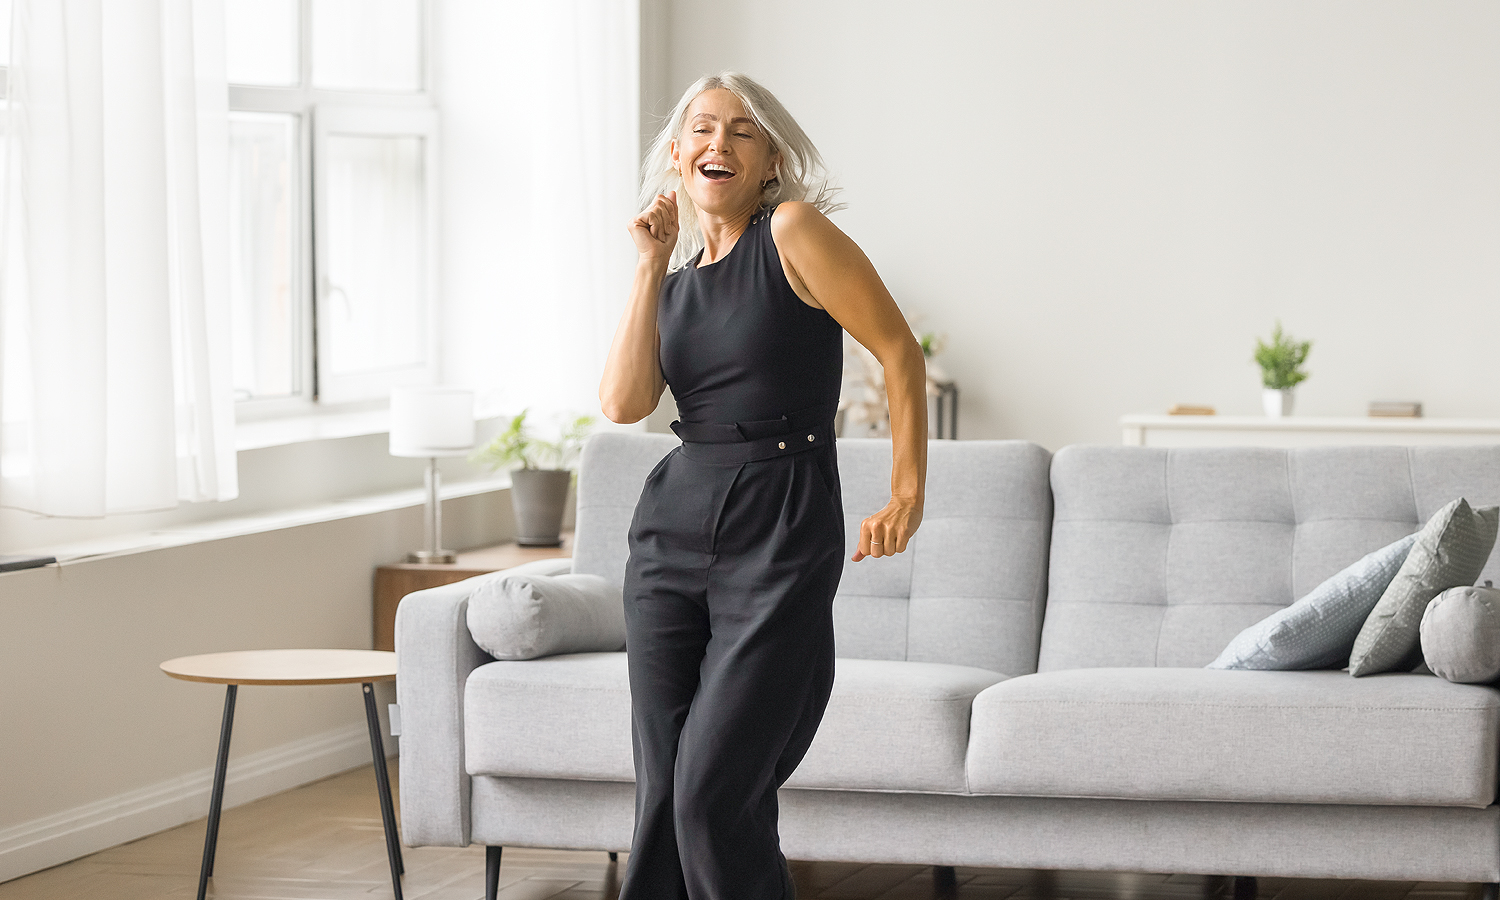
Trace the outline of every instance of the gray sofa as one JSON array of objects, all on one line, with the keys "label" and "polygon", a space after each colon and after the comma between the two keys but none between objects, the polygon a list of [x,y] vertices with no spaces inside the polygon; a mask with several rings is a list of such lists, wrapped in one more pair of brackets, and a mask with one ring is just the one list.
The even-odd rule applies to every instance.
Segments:
[{"label": "gray sofa", "polygon": [[[1074,445],[1055,454],[1023,441],[931,442],[925,519],[905,554],[847,564],[835,604],[838,668],[832,698],[812,750],[780,794],[782,848],[791,859],[1423,881],[1500,883],[1500,806],[1496,805],[1500,691],[1413,673],[1354,678],[1340,671],[1252,672],[1203,669],[1241,629],[1286,605],[1362,555],[1415,530],[1444,503],[1463,495],[1475,506],[1500,503],[1500,447],[1170,450]],[[403,838],[409,845],[485,845],[629,850],[634,796],[625,654],[582,653],[522,661],[493,661],[472,642],[464,618],[472,580],[406,596],[397,616]],[[677,440],[669,435],[605,432],[589,439],[580,466],[575,557],[526,567],[542,573],[584,572],[623,581],[627,529],[644,477]],[[838,446],[848,537],[889,498],[890,441],[841,439]],[[1500,552],[1483,575],[1500,581]]]}]

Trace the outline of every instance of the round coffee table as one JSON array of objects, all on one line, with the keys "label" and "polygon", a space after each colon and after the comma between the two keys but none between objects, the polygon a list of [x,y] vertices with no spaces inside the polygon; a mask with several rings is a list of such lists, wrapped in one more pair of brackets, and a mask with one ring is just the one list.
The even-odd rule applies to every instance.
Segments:
[{"label": "round coffee table", "polygon": [[208,879],[212,876],[237,689],[239,685],[292,685],[361,684],[395,897],[402,900],[400,877],[404,869],[372,684],[396,679],[396,653],[388,651],[321,649],[280,649],[225,652],[176,658],[159,664],[165,674],[184,680],[227,685],[226,696],[197,897],[205,900]]}]

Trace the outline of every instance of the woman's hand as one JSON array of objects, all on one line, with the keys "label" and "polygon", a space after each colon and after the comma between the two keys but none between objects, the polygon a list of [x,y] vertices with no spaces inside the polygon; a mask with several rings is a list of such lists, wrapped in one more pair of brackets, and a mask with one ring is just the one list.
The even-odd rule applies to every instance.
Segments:
[{"label": "woman's hand", "polygon": [[922,505],[919,501],[893,497],[884,508],[861,523],[860,536],[855,553],[851,560],[857,562],[867,557],[882,557],[905,551],[909,540],[917,529],[922,519]]},{"label": "woman's hand", "polygon": [[664,267],[670,259],[677,240],[679,225],[678,209],[675,190],[665,194],[659,194],[649,208],[634,218],[629,225],[629,230],[640,254],[641,261],[659,264]]}]

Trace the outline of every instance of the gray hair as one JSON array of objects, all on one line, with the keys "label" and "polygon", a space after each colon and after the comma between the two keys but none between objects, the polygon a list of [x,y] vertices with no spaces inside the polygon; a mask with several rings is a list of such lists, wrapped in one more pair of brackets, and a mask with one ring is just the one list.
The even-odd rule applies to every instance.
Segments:
[{"label": "gray hair", "polygon": [[807,201],[826,215],[846,207],[833,199],[839,188],[831,186],[821,155],[801,127],[772,93],[749,77],[734,71],[701,77],[688,88],[664,122],[643,161],[640,208],[648,208],[658,194],[676,189],[680,223],[678,240],[669,265],[674,269],[682,266],[705,246],[695,206],[683,187],[681,175],[672,165],[671,142],[680,136],[689,105],[702,92],[720,88],[728,90],[737,97],[771,145],[772,153],[781,155],[775,177],[763,186],[759,203],[763,209],[787,200]]}]

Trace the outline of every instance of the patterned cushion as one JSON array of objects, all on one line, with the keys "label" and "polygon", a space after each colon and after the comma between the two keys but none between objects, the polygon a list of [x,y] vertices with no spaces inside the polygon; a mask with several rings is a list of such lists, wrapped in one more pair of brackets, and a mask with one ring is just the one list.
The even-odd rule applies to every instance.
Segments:
[{"label": "patterned cushion", "polygon": [[1462,497],[1439,510],[1419,532],[1410,554],[1362,627],[1350,658],[1350,674],[1360,676],[1390,671],[1409,671],[1421,663],[1420,622],[1431,600],[1449,587],[1473,584],[1480,575],[1496,540],[1500,508],[1492,507],[1474,511]]},{"label": "patterned cushion", "polygon": [[1242,631],[1207,668],[1220,669],[1288,670],[1342,668],[1367,617],[1408,556],[1417,536],[1413,534],[1371,553],[1323,582],[1303,598]]}]

